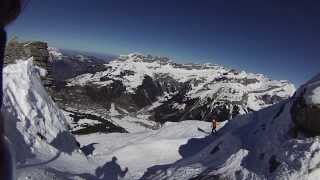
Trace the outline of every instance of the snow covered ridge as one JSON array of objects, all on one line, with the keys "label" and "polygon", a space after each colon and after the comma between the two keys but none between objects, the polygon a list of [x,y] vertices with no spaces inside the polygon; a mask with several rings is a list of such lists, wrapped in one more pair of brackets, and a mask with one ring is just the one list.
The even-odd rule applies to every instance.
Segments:
[{"label": "snow covered ridge", "polygon": [[[77,152],[79,148],[76,143],[75,139],[68,130],[68,125],[63,114],[48,95],[42,84],[39,76],[41,71],[33,66],[32,59],[25,61],[18,61],[16,64],[12,64],[5,67],[3,72],[4,85],[4,95],[2,112],[5,120],[5,134],[11,142],[16,161],[17,176],[23,179],[28,178],[27,174],[37,173],[38,171],[46,169],[46,165],[53,161],[50,167],[56,167],[60,163],[66,166],[71,166],[70,162],[71,156],[69,155],[73,153],[73,157],[77,157],[79,161],[86,160],[85,156]],[[34,178],[37,179],[48,179],[46,178]],[[65,168],[58,166],[62,169]]]},{"label": "snow covered ridge", "polygon": [[[294,85],[286,81],[271,80],[263,75],[237,71],[232,69],[228,69],[221,66],[209,64],[179,64],[172,62],[169,58],[146,56],[136,53],[127,55],[122,55],[117,59],[105,65],[105,70],[92,73],[86,73],[71,79],[67,80],[67,87],[72,88],[76,88],[94,87],[97,89],[108,89],[107,93],[114,89],[118,89],[118,94],[108,95],[111,97],[115,97],[122,93],[128,96],[139,97],[138,101],[144,103],[138,104],[138,108],[148,108],[153,107],[153,111],[172,113],[171,111],[181,112],[181,115],[185,111],[207,108],[200,112],[193,113],[184,118],[178,115],[170,119],[203,119],[208,116],[202,114],[213,110],[218,106],[225,106],[221,109],[228,109],[228,114],[232,114],[233,110],[237,114],[243,114],[253,110],[255,111],[264,108],[288,98],[292,95],[295,90]],[[158,121],[166,121],[164,118]],[[224,120],[229,118],[227,117],[221,119]]]}]

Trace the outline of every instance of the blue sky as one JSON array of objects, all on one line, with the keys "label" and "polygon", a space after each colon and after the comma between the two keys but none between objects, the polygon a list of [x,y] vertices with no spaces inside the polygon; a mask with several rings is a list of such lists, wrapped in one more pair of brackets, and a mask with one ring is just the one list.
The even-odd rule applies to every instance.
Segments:
[{"label": "blue sky", "polygon": [[154,55],[167,56],[179,62],[189,62],[202,63],[209,62],[223,65],[232,68],[263,74],[275,79],[287,79],[298,85],[309,79],[320,71],[320,14],[318,10],[320,3],[314,0],[298,1],[294,0],[209,0],[99,0],[31,0],[18,20],[8,28],[9,35],[16,35],[25,40],[41,40],[48,41],[51,46],[103,53],[124,54],[135,52],[140,52]]}]

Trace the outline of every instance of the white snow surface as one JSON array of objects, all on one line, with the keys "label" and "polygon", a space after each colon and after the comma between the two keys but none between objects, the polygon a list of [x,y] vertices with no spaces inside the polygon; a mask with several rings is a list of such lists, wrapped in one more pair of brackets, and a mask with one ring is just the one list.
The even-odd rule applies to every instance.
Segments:
[{"label": "white snow surface", "polygon": [[[91,157],[102,165],[113,158],[111,157],[116,157],[120,166],[123,168],[128,167],[129,171],[124,178],[129,180],[140,179],[147,170],[147,168],[157,165],[161,165],[170,164],[182,158],[182,154],[179,150],[181,146],[187,144],[191,138],[202,138],[209,134],[205,133],[210,131],[210,123],[195,121],[186,121],[178,123],[168,123],[158,130],[147,130],[143,132],[124,134],[115,133],[113,134],[94,134],[81,136],[77,136],[77,138],[81,144],[85,145],[93,143],[98,143],[94,145],[95,149]],[[198,128],[202,128],[205,132],[198,131]],[[193,147],[197,148],[201,149],[201,147]]]},{"label": "white snow surface", "polygon": [[[83,167],[82,164],[90,164],[84,155],[80,153],[73,137],[67,130],[68,125],[62,112],[56,106],[45,90],[40,80],[39,71],[33,65],[31,58],[27,61],[20,61],[15,64],[9,65],[4,68],[3,75],[4,79],[3,86],[4,95],[2,111],[5,120],[6,134],[12,145],[13,153],[16,160],[16,173],[18,179],[32,179],[41,180],[47,172],[47,167],[74,172],[78,171],[83,172],[90,171],[90,166]],[[74,161],[82,163],[78,166],[74,167]]]},{"label": "white snow surface", "polygon": [[319,179],[320,175],[320,170],[319,166],[320,160],[320,139],[318,136],[314,137],[306,137],[303,133],[299,132],[296,138],[293,137],[295,132],[293,123],[290,114],[291,102],[287,101],[247,115],[238,117],[232,120],[218,132],[218,134],[212,139],[212,143],[194,156],[180,160],[167,167],[160,167],[152,171],[149,176],[144,177],[143,179],[164,180],[188,179],[198,177],[205,179],[251,179],[258,180],[262,179],[295,180]]}]

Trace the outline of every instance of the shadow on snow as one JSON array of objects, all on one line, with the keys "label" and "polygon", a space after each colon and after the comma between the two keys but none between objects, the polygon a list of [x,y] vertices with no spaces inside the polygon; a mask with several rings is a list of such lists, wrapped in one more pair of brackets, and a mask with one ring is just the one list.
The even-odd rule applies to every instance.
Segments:
[{"label": "shadow on snow", "polygon": [[167,169],[177,162],[185,158],[191,157],[192,156],[198,153],[203,149],[207,147],[208,145],[212,143],[215,136],[213,134],[212,136],[210,132],[207,132],[200,128],[197,130],[204,133],[208,135],[207,136],[203,138],[193,138],[189,139],[187,143],[183,145],[181,145],[179,149],[179,153],[182,157],[183,158],[171,164],[161,165],[156,165],[151,167],[147,169],[147,172],[139,179],[141,180],[154,179],[152,178],[158,174],[158,172],[159,172]]},{"label": "shadow on snow", "polygon": [[95,175],[93,175],[88,173],[78,174],[74,174],[62,172],[58,172],[57,170],[51,169],[49,171],[53,172],[58,175],[65,178],[65,179],[70,180],[74,178],[75,177],[79,177],[83,178],[87,180],[119,180],[120,177],[124,177],[128,172],[128,168],[125,168],[125,170],[122,170],[121,166],[117,163],[117,158],[115,157],[113,157],[111,161],[107,162],[102,166],[98,167],[95,171]]}]

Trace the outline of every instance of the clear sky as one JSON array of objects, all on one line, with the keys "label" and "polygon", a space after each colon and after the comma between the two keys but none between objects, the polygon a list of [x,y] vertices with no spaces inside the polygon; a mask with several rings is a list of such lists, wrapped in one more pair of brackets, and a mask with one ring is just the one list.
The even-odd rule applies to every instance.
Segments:
[{"label": "clear sky", "polygon": [[320,2],[315,0],[185,0],[28,0],[30,1],[18,21],[11,25],[8,29],[10,35],[14,34],[25,40],[44,40],[49,42],[50,46],[103,53],[124,54],[135,52],[139,52],[147,54],[166,56],[172,58],[178,62],[189,62],[202,63],[209,62],[224,65],[228,67],[263,74],[275,79],[287,79],[298,85],[309,79],[320,71]]}]

